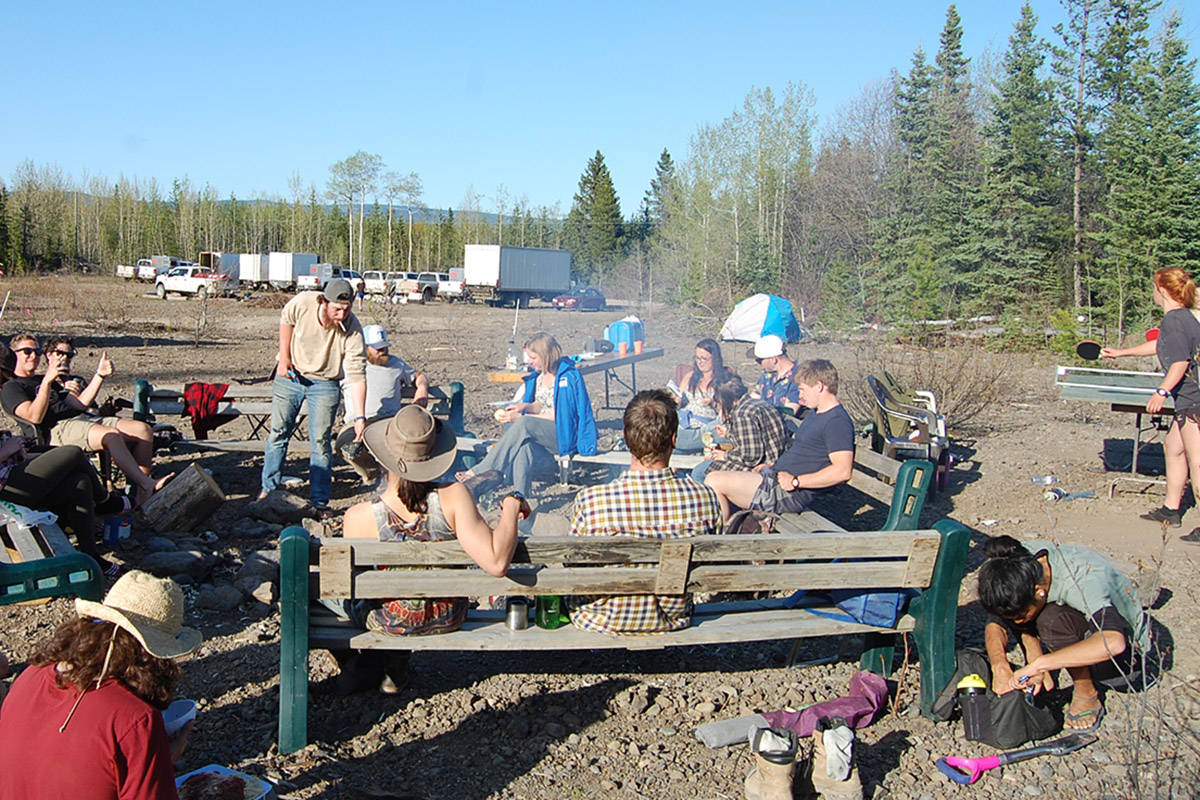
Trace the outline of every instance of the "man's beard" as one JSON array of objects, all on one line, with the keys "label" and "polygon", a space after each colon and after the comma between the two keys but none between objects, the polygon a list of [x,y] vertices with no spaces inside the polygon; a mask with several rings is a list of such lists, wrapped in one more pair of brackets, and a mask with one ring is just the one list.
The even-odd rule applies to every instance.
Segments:
[{"label": "man's beard", "polygon": [[366,356],[368,362],[377,366],[386,366],[389,356],[388,350],[374,350],[376,351],[368,350]]}]

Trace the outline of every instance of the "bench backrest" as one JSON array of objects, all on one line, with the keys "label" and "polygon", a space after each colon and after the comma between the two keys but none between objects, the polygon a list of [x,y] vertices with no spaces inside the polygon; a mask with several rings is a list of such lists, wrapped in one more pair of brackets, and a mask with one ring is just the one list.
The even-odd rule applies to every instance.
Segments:
[{"label": "bench backrest", "polygon": [[942,536],[935,530],[732,535],[663,540],[605,537],[539,537],[521,542],[507,576],[496,579],[478,568],[457,542],[388,542],[324,539],[319,549],[319,573],[314,576],[313,594],[325,598],[381,599],[386,598],[509,595],[620,594],[830,589],[921,588],[929,586]]},{"label": "bench backrest", "polygon": [[[156,415],[180,416],[184,413],[184,385],[155,386],[145,379],[135,382],[133,415],[136,420],[153,421]],[[270,415],[274,387],[269,381],[255,384],[243,384],[231,383],[218,407],[218,413]],[[458,434],[464,435],[463,383],[455,381],[451,383],[449,392],[431,385],[429,409],[431,413],[446,420]],[[403,396],[412,397],[412,388],[407,386]]]}]

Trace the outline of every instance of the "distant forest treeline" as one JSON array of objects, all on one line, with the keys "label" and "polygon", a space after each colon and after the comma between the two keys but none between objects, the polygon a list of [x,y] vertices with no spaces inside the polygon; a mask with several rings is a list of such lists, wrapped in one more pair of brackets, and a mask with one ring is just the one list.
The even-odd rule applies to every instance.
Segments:
[{"label": "distant forest treeline", "polygon": [[755,88],[729,117],[694,133],[686,156],[676,161],[664,150],[638,211],[624,219],[601,151],[588,161],[568,214],[512,199],[501,186],[485,215],[473,190],[458,209],[420,213],[420,177],[385,171],[381,157],[361,151],[334,165],[322,189],[294,177],[287,196],[239,202],[181,179],[166,190],[151,181],[70,178],[54,167],[23,163],[0,193],[0,258],[9,270],[40,269],[85,261],[106,266],[157,252],[193,257],[199,250],[303,250],[343,264],[445,269],[460,263],[465,242],[571,248],[580,278],[630,297],[702,303],[720,311],[753,290],[781,293],[831,327],[989,313],[1037,322],[1080,308],[1098,323],[1126,330],[1151,312],[1149,277],[1162,265],[1195,268],[1200,251],[1200,95],[1178,17],[1145,0],[1062,0],[1066,21],[1042,38],[1032,6],[1023,6],[1002,56],[971,65],[962,50],[963,24],[954,5],[948,8],[935,54],[917,48],[908,67],[868,87],[817,134],[811,94],[800,82],[779,91]]}]

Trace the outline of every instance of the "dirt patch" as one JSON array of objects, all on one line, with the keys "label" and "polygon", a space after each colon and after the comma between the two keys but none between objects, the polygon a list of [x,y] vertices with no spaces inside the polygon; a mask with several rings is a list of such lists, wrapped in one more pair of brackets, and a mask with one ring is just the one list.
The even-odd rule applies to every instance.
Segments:
[{"label": "dirt patch", "polygon": [[[207,642],[185,665],[184,695],[199,699],[202,711],[181,770],[216,762],[267,776],[289,797],[645,797],[664,798],[739,797],[750,761],[744,747],[709,751],[691,737],[696,724],[749,712],[801,705],[845,693],[860,644],[829,639],[805,642],[801,659],[835,658],[834,664],[784,669],[790,642],[646,652],[537,655],[426,654],[413,657],[411,686],[397,697],[364,696],[336,701],[321,692],[334,667],[324,654],[313,654],[309,749],[283,757],[274,752],[278,678],[278,616],[273,606],[249,594],[225,610],[199,608],[205,590],[254,578],[257,561],[274,553],[280,526],[247,522],[243,510],[257,492],[261,457],[251,453],[207,453],[182,450],[164,459],[164,468],[177,469],[193,461],[211,470],[231,499],[200,531],[167,537],[173,546],[193,548],[204,560],[187,592],[193,602],[189,622],[203,630]],[[1165,590],[1154,615],[1171,641],[1171,671],[1158,690],[1133,696],[1111,695],[1103,742],[1070,759],[1035,761],[1009,768],[971,790],[988,797],[1022,797],[1030,794],[1182,797],[1197,769],[1195,673],[1200,672],[1199,549],[1135,515],[1159,501],[1158,489],[1107,497],[1111,478],[1101,458],[1128,451],[1133,421],[1099,406],[1065,403],[1054,396],[1052,362],[1033,356],[990,357],[980,352],[963,369],[1004,371],[998,398],[959,430],[950,489],[932,502],[926,520],[953,516],[982,536],[1000,533],[1084,543],[1157,577]],[[210,299],[205,316],[192,299],[157,300],[144,284],[73,278],[4,281],[11,294],[3,331],[70,332],[79,336],[78,372],[89,370],[106,349],[117,363],[111,393],[127,397],[139,376],[161,383],[262,379],[270,372],[276,350],[279,295],[252,300]],[[513,389],[488,382],[486,373],[503,365],[515,311],[443,304],[395,306],[367,302],[359,318],[386,325],[395,350],[440,384],[465,383],[467,427],[482,438],[499,435],[487,402],[504,399]],[[932,762],[944,753],[982,754],[960,742],[956,725],[934,725],[915,714],[915,665],[899,689],[899,712],[861,732],[858,762],[869,797],[934,797],[947,791]],[[633,312],[645,321],[648,343],[667,352],[638,371],[639,386],[662,385],[718,325],[661,307],[632,303],[592,315],[523,308],[516,320],[518,342],[539,328],[553,332],[571,353],[613,321]],[[33,608],[3,607],[4,650],[19,664],[71,609],[68,601]],[[576,487],[538,484],[538,533],[563,532]],[[829,357],[852,383],[866,367],[861,344],[799,344],[794,357]],[[1047,504],[1030,476],[1055,474],[1065,489],[1095,491],[1095,499]],[[962,597],[959,644],[980,644],[981,622],[968,575]],[[336,466],[333,505],[344,508],[364,497],[348,467]],[[748,381],[758,377],[743,344],[726,344],[724,356]],[[603,441],[619,430],[619,410],[597,410]],[[135,565],[150,555],[146,543],[136,541],[116,555]],[[292,456],[285,472],[306,478],[306,460]],[[595,406],[603,399],[603,380],[587,379]],[[890,363],[904,364],[904,348],[885,344]],[[221,428],[217,436],[244,436],[243,422]],[[613,405],[623,405],[630,392],[613,384]],[[847,509],[822,508],[836,518]]]}]

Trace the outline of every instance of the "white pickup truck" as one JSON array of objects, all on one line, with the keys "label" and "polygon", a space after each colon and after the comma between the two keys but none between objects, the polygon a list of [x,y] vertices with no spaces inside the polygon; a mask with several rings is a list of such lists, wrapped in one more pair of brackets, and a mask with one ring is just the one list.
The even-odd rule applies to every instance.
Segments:
[{"label": "white pickup truck", "polygon": [[225,277],[219,273],[212,272],[206,268],[195,265],[175,267],[157,277],[155,283],[155,293],[161,299],[165,299],[169,293],[192,294],[202,299],[208,296],[218,296],[224,293],[225,285]]},{"label": "white pickup truck", "polygon": [[464,289],[463,270],[459,267],[447,273],[438,273],[437,297],[449,302],[463,299]]},{"label": "white pickup truck", "polygon": [[383,271],[374,270],[363,271],[364,292],[369,295],[385,295],[390,293],[389,286],[388,274]]},{"label": "white pickup truck", "polygon": [[151,282],[155,281],[160,271],[152,259],[148,258],[142,258],[137,261],[136,266],[130,265],[118,265],[116,268],[116,275],[127,280],[131,279],[135,279]]}]

